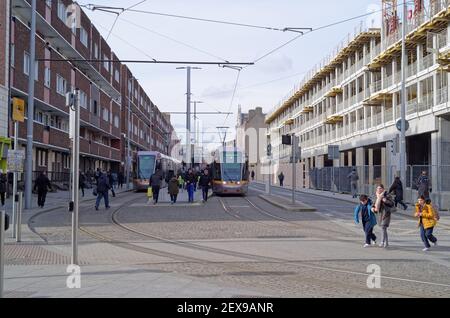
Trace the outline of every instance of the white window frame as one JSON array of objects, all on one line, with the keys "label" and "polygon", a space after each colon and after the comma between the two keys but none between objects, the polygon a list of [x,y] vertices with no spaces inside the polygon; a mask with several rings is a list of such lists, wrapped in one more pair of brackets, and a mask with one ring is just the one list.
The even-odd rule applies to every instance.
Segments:
[{"label": "white window frame", "polygon": [[87,49],[88,45],[88,34],[86,30],[82,27],[80,29],[80,41]]},{"label": "white window frame", "polygon": [[15,68],[15,44],[13,43],[11,43],[10,56],[10,63],[11,67]]},{"label": "white window frame", "polygon": [[103,114],[102,116],[104,121],[109,122],[109,110],[107,108],[103,108]]},{"label": "white window frame", "polygon": [[105,53],[103,56],[104,63],[103,61],[103,66],[109,73],[110,67],[110,62],[106,60],[109,60],[108,56]]},{"label": "white window frame", "polygon": [[99,52],[97,43],[94,43],[94,58],[97,59],[99,58]]},{"label": "white window frame", "polygon": [[58,0],[57,9],[57,15],[60,20],[66,24],[67,20],[67,9],[64,4],[63,4],[61,0]]},{"label": "white window frame", "polygon": [[51,86],[51,69],[47,67],[45,67],[44,74],[44,86],[48,88],[52,87]]},{"label": "white window frame", "polygon": [[120,73],[118,69],[116,67],[114,77],[116,82],[120,83]]},{"label": "white window frame", "polygon": [[[56,86],[57,93],[63,96],[65,96],[67,92],[67,82],[65,78],[58,74],[57,73],[57,78],[56,76],[57,82]],[[61,88],[61,83],[64,86],[62,87]],[[62,83],[61,81],[62,79]]]},{"label": "white window frame", "polygon": [[85,109],[89,108],[88,107],[88,98],[87,94],[83,91],[80,90],[80,106]]},{"label": "white window frame", "polygon": [[114,115],[114,127],[119,128],[119,120],[120,122],[119,117],[118,115]]},{"label": "white window frame", "polygon": [[25,75],[29,76],[30,70],[30,54],[28,52],[24,52],[23,67],[23,71]]}]

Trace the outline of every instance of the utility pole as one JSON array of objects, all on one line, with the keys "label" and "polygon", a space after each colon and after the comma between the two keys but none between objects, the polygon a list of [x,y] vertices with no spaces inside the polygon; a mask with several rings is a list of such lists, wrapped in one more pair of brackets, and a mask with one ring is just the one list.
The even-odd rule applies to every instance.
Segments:
[{"label": "utility pole", "polygon": [[79,144],[80,120],[79,97],[80,89],[75,89],[73,93],[68,93],[69,98],[67,103],[70,108],[70,137],[72,141],[72,201],[70,202],[69,209],[72,213],[72,251],[71,264],[78,265],[78,233],[79,199],[79,151],[80,153]]},{"label": "utility pole", "polygon": [[26,166],[25,171],[26,175],[25,180],[25,209],[31,209],[32,203],[33,161],[33,140],[34,96],[35,68],[36,59],[35,48],[36,24],[36,0],[32,0],[31,3],[30,47],[30,63],[29,67],[28,90],[28,103],[27,132]]},{"label": "utility pole", "polygon": [[401,121],[400,144],[399,148],[400,156],[400,177],[402,182],[406,182],[406,101],[407,97],[406,90],[406,67],[407,63],[406,46],[406,41],[405,43],[407,28],[407,5],[405,0],[403,3],[402,36],[402,41],[401,76],[402,80],[401,89]]},{"label": "utility pole", "polygon": [[130,184],[130,164],[131,159],[130,144],[130,140],[132,132],[130,128],[131,120],[131,99],[133,98],[134,90],[134,77],[130,78],[131,84],[127,86],[131,89],[128,95],[128,113],[127,134],[127,138],[126,167],[125,165],[126,171],[126,176],[127,190],[129,190]]},{"label": "utility pole", "polygon": [[189,66],[187,67],[179,67],[176,69],[186,69],[187,71],[187,98],[186,105],[187,103],[186,120],[186,131],[187,135],[186,136],[186,163],[190,163],[191,161],[191,70],[198,70],[202,68]]},{"label": "utility pole", "polygon": [[293,134],[292,137],[292,203],[294,206],[296,202],[295,200],[296,180],[296,152],[298,145],[297,138],[295,134]]}]

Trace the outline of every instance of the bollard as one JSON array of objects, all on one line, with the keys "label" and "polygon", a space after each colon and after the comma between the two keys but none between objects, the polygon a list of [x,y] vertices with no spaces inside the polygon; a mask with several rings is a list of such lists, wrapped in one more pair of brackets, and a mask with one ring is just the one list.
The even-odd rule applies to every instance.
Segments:
[{"label": "bollard", "polygon": [[16,242],[21,242],[21,225],[22,221],[21,221],[23,210],[23,192],[19,192],[19,197],[17,213],[17,223],[16,238]]},{"label": "bollard", "polygon": [[3,298],[4,278],[4,250],[5,230],[5,215],[6,215],[5,211],[0,211],[0,298]]}]

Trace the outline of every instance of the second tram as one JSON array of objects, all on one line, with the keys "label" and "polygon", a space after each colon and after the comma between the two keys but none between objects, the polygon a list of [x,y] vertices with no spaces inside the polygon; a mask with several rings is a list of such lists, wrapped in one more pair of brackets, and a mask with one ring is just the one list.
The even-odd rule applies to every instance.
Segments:
[{"label": "second tram", "polygon": [[214,161],[211,165],[213,180],[213,192],[216,194],[233,194],[246,195],[248,191],[249,177],[248,161],[246,160],[245,155],[240,149],[231,147],[225,147],[217,150],[214,157]]}]

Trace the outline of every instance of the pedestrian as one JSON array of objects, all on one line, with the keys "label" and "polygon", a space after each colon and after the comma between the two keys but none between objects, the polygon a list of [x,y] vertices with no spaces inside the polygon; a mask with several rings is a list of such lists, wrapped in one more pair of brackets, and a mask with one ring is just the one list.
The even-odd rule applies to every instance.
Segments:
[{"label": "pedestrian", "polygon": [[280,185],[280,187],[283,187],[284,177],[284,175],[282,171],[278,176],[279,181]]},{"label": "pedestrian", "polygon": [[205,169],[202,176],[201,176],[199,181],[199,185],[202,189],[202,202],[207,202],[208,198],[208,194],[210,186],[212,182],[212,179],[210,175],[209,176],[209,171],[206,169]]},{"label": "pedestrian", "polygon": [[109,199],[108,195],[110,188],[109,179],[106,173],[101,173],[100,171],[100,175],[97,180],[97,197],[95,207],[96,210],[98,210],[102,197],[104,200],[106,210],[110,208],[109,203]]},{"label": "pedestrian", "polygon": [[94,178],[96,182],[96,184],[98,184],[98,180],[102,174],[99,167],[98,169],[97,167],[95,174],[94,173]]},{"label": "pedestrian", "polygon": [[160,169],[157,169],[154,174],[150,177],[150,185],[152,188],[153,198],[154,204],[158,204],[159,194],[163,178],[162,173]]},{"label": "pedestrian", "polygon": [[172,205],[176,203],[178,194],[179,194],[179,179],[174,175],[170,180],[168,184],[168,191],[171,199],[171,203]]},{"label": "pedestrian", "polygon": [[349,175],[346,177],[349,179],[350,183],[351,193],[353,198],[357,198],[357,193],[358,191],[357,186],[358,188],[358,183],[359,177],[357,172],[355,168],[353,168]]},{"label": "pedestrian", "polygon": [[82,196],[83,198],[85,194],[84,192],[86,180],[86,177],[84,173],[80,171],[79,174],[79,188],[82,192]]},{"label": "pedestrian", "polygon": [[407,210],[407,206],[403,201],[403,186],[399,176],[395,177],[394,181],[390,188],[388,192],[390,193],[394,193],[395,195],[395,207],[397,207],[399,203],[400,204],[403,206],[404,210]]},{"label": "pedestrian", "polygon": [[118,188],[119,186],[122,190],[123,186],[124,180],[124,175],[122,171],[120,171],[118,175]]},{"label": "pedestrian", "polygon": [[359,225],[359,214],[361,214],[361,221],[363,228],[364,233],[365,231],[365,243],[364,248],[371,246],[372,241],[375,246],[376,244],[376,237],[373,231],[374,228],[377,223],[375,214],[371,211],[373,203],[368,197],[367,195],[361,195],[359,199],[360,199],[360,204],[355,208],[354,215],[355,223]]},{"label": "pedestrian", "polygon": [[5,204],[5,199],[8,186],[7,181],[7,176],[5,173],[1,172],[0,173],[0,197],[1,205],[4,206]]},{"label": "pedestrian", "polygon": [[184,179],[182,174],[180,173],[178,177],[178,181],[179,187],[180,190],[184,191]]},{"label": "pedestrian", "polygon": [[255,174],[254,170],[252,170],[251,175],[252,180],[253,182],[255,178]]},{"label": "pedestrian", "polygon": [[427,171],[423,170],[421,174],[417,180],[416,184],[418,191],[418,196],[419,198],[423,196],[424,196],[427,201],[429,198],[429,179],[427,173]]},{"label": "pedestrian", "polygon": [[34,189],[35,191],[37,188],[38,194],[38,205],[41,209],[42,208],[44,207],[48,190],[49,188],[51,191],[51,184],[48,178],[45,173],[46,172],[41,172],[37,179],[36,178]]},{"label": "pedestrian", "polygon": [[189,169],[186,175],[185,179],[187,192],[188,192],[188,199],[189,203],[195,202],[194,201],[194,196],[196,180],[196,177],[192,169]]},{"label": "pedestrian", "polygon": [[388,234],[387,230],[390,225],[391,217],[391,213],[394,207],[394,203],[391,197],[387,192],[382,184],[377,186],[376,195],[376,201],[372,208],[372,212],[377,213],[379,219],[378,223],[382,230],[382,240],[379,247],[387,248],[389,245],[388,238]]},{"label": "pedestrian", "polygon": [[433,230],[437,223],[435,214],[432,206],[426,203],[426,199],[423,195],[418,199],[418,203],[416,205],[415,217],[419,219],[418,227],[420,228],[420,235],[425,247],[423,251],[427,251],[431,248],[430,241],[437,247],[437,238],[433,234]]},{"label": "pedestrian", "polygon": [[108,176],[108,180],[110,187],[113,197],[117,196],[115,195],[114,186],[114,178],[112,173],[110,172],[112,171],[108,171],[107,178]]}]

